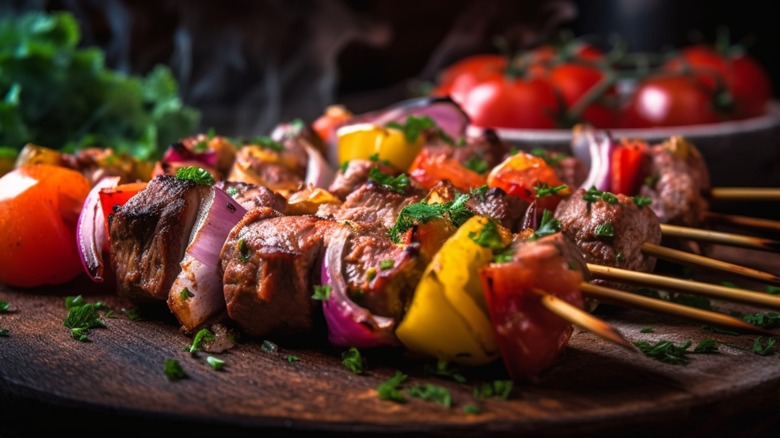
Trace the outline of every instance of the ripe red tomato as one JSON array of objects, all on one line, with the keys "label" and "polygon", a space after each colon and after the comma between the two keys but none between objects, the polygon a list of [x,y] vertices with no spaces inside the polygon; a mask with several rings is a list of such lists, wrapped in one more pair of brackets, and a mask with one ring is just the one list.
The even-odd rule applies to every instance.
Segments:
[{"label": "ripe red tomato", "polygon": [[557,127],[557,120],[561,111],[555,89],[548,81],[538,78],[525,79],[521,78],[512,78],[502,74],[491,74],[467,92],[461,105],[472,121],[473,125],[485,128],[552,129]]},{"label": "ripe red tomato", "polygon": [[713,46],[700,44],[691,46],[682,50],[679,56],[672,58],[665,64],[665,68],[671,71],[682,72],[691,69],[696,78],[711,89],[715,91],[720,83],[731,94],[734,104],[734,117],[739,118],[751,117],[764,114],[773,94],[772,84],[766,69],[755,59],[742,50],[719,51]]},{"label": "ripe red tomato", "polygon": [[78,253],[75,232],[77,220],[84,202],[90,190],[90,183],[80,172],[49,164],[28,164],[19,167],[0,178],[0,282],[10,286],[26,288],[66,283],[84,272]]},{"label": "ripe red tomato", "polygon": [[438,80],[438,84],[431,94],[438,95],[448,95],[457,103],[462,103],[464,95],[487,75],[505,70],[507,66],[507,59],[505,56],[496,54],[477,54],[465,58],[444,69],[440,74]]},{"label": "ripe red tomato", "polygon": [[487,180],[489,188],[498,187],[511,195],[519,197],[529,203],[536,200],[541,210],[545,208],[554,211],[561,197],[570,194],[568,189],[560,191],[555,195],[537,199],[535,188],[542,184],[552,187],[558,187],[564,184],[558,177],[553,169],[540,157],[521,151],[507,159],[490,171]]},{"label": "ripe red tomato", "polygon": [[[558,91],[564,100],[569,111],[590,91],[605,78],[605,73],[594,65],[589,65],[582,63],[563,63],[552,68],[549,72],[548,79]],[[585,108],[573,123],[585,122],[596,128],[614,128],[617,123],[616,111],[608,106],[602,103],[597,99]],[[605,90],[603,96],[616,96],[616,90],[614,85]]]},{"label": "ripe red tomato", "polygon": [[710,89],[699,82],[693,77],[680,74],[650,76],[640,83],[632,94],[621,115],[620,126],[624,128],[642,128],[704,124],[720,122],[724,117],[716,111],[714,94]]},{"label": "ripe red tomato", "polygon": [[466,167],[458,160],[441,155],[431,154],[428,149],[423,149],[416,157],[410,166],[408,171],[409,177],[422,187],[429,189],[444,180],[448,180],[460,191],[465,192],[477,188],[486,184],[486,178],[478,173],[471,170]]}]

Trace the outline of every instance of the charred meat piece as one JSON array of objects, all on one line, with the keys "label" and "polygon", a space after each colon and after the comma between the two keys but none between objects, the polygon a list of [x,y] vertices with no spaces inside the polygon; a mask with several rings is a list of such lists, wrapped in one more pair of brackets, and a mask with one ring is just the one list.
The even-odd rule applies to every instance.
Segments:
[{"label": "charred meat piece", "polygon": [[707,200],[702,196],[710,186],[710,180],[706,165],[699,151],[691,144],[679,137],[672,137],[663,143],[651,147],[649,153],[651,158],[646,183],[640,190],[641,195],[652,199],[651,207],[658,217],[661,223],[673,224],[687,226],[698,226],[703,223],[705,214],[709,207]]},{"label": "charred meat piece", "polygon": [[381,224],[387,229],[391,228],[395,223],[399,212],[407,205],[420,201],[421,196],[415,193],[405,194],[396,193],[370,180],[347,197],[344,203],[340,206],[333,204],[325,204],[317,211],[317,216],[342,221],[364,222]]},{"label": "charred meat piece", "polygon": [[645,242],[659,244],[662,236],[658,219],[653,211],[647,206],[639,207],[632,198],[621,194],[614,194],[590,190],[579,189],[568,198],[561,201],[556,210],[554,217],[560,221],[563,233],[575,241],[587,262],[597,264],[650,273],[655,268],[656,258],[642,254],[641,247]]},{"label": "charred meat piece", "polygon": [[145,189],[134,196],[113,214],[110,225],[110,249],[112,266],[116,274],[118,294],[136,302],[162,301],[167,299],[171,286],[181,269],[179,264],[182,259],[203,198],[210,187],[198,185],[192,181],[179,179],[172,176],[162,175],[152,179]]},{"label": "charred meat piece", "polygon": [[372,167],[376,167],[383,173],[393,176],[400,174],[401,172],[393,166],[380,162],[376,162],[368,160],[353,159],[348,162],[345,168],[337,173],[335,178],[327,190],[343,201],[352,193],[368,181],[370,171]]},{"label": "charred meat piece", "polygon": [[[373,314],[392,318],[400,322],[422,273],[422,267],[417,261],[418,250],[416,245],[396,245],[390,239],[386,229],[375,224],[355,223],[344,226],[349,228],[349,233],[339,235],[334,238],[346,238],[345,255],[342,265],[350,298],[357,304],[371,311]],[[326,245],[330,244],[331,237],[326,237]]]},{"label": "charred meat piece", "polygon": [[[476,214],[490,217],[514,233],[520,231],[528,204],[519,197],[509,195],[499,187],[491,188],[485,187],[471,191],[466,206]],[[430,190],[426,199],[430,202],[446,203],[455,199],[459,191],[447,180],[440,182]]]},{"label": "charred meat piece", "polygon": [[215,187],[225,190],[229,194],[243,207],[248,211],[258,208],[268,207],[284,214],[287,207],[287,201],[285,197],[280,194],[273,191],[267,187],[244,182],[232,181],[219,181],[215,183]]},{"label": "charred meat piece", "polygon": [[316,302],[311,297],[314,284],[319,284],[321,255],[323,247],[323,235],[328,233],[329,228],[342,226],[334,222],[322,220],[312,216],[277,216],[268,209],[257,209],[247,213],[231,232],[223,247],[220,255],[223,274],[223,284],[228,316],[250,335],[259,337],[269,335],[289,336],[309,332],[313,327]]}]

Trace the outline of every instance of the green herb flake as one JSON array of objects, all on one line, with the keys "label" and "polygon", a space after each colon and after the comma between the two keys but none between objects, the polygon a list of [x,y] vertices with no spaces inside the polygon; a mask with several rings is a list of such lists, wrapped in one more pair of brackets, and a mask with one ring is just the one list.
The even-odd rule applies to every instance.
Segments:
[{"label": "green herb flake", "polygon": [[494,397],[507,400],[513,388],[513,382],[510,380],[496,380],[491,382],[482,384],[482,385],[473,389],[473,396],[476,398],[487,398]]},{"label": "green herb flake", "polygon": [[100,311],[106,308],[103,303],[86,303],[81,296],[76,297],[70,297],[66,298],[65,304],[68,309],[68,313],[63,322],[63,325],[71,330],[71,334],[74,339],[83,342],[88,342],[89,330],[95,328],[102,328],[106,327],[105,322],[101,319]]},{"label": "green herb flake", "polygon": [[500,252],[494,255],[493,262],[498,263],[507,263],[513,260],[515,254],[515,250],[512,246],[508,246],[507,248]]},{"label": "green herb flake", "polygon": [[645,327],[641,329],[640,328],[640,333],[654,333],[655,329],[650,327]]},{"label": "green herb flake", "polygon": [[355,374],[362,374],[364,370],[364,362],[361,353],[356,347],[352,347],[342,353],[341,357],[342,359],[342,364],[350,371]]},{"label": "green herb flake", "polygon": [[6,301],[2,300],[0,300],[0,313],[7,313],[10,311],[11,307],[10,303]]},{"label": "green herb flake", "polygon": [[179,296],[181,301],[186,301],[190,298],[196,296],[186,287],[184,287],[180,292]]},{"label": "green herb flake", "polygon": [[481,186],[470,190],[470,194],[474,197],[482,201],[486,200],[485,199],[485,196],[489,189],[490,189],[488,185],[486,184]]},{"label": "green herb flake", "polygon": [[391,259],[389,259],[381,261],[379,266],[381,270],[387,270],[393,268],[395,264],[395,261]]},{"label": "green herb flake", "polygon": [[752,347],[752,352],[757,355],[766,356],[770,355],[774,353],[774,347],[776,342],[776,338],[772,337],[766,338],[762,336],[757,338],[756,338]]},{"label": "green herb flake", "polygon": [[288,363],[291,363],[302,360],[299,357],[295,355],[288,355],[287,358]]},{"label": "green herb flake", "polygon": [[341,173],[343,174],[346,172],[350,162],[349,161],[346,161],[342,162],[339,168]]},{"label": "green herb flake", "polygon": [[631,196],[633,201],[638,207],[642,207],[650,205],[652,203],[652,199],[648,197],[636,196]]},{"label": "green herb flake", "polygon": [[188,377],[182,366],[178,360],[167,358],[164,363],[164,373],[166,377],[169,381],[172,381],[184,379]]},{"label": "green herb flake", "polygon": [[709,298],[701,296],[682,293],[670,293],[666,298],[667,300],[675,303],[697,308],[705,310],[712,310],[712,304]]},{"label": "green herb flake", "polygon": [[529,237],[529,240],[533,241],[545,236],[554,234],[560,232],[562,228],[561,224],[559,220],[553,217],[553,213],[549,210],[545,209],[542,214],[542,219],[540,224],[536,231]]},{"label": "green herb flake", "polygon": [[555,196],[561,191],[568,189],[568,185],[565,184],[554,187],[550,187],[548,184],[540,182],[533,188],[537,198]]},{"label": "green herb flake", "polygon": [[445,360],[439,360],[434,364],[425,364],[424,370],[427,374],[439,377],[448,378],[459,383],[466,383],[466,378],[463,376],[460,368],[451,364]]},{"label": "green herb flake", "polygon": [[675,365],[685,365],[691,360],[687,357],[688,349],[693,342],[687,341],[679,347],[670,341],[662,340],[654,344],[643,341],[635,342],[634,345],[638,347],[646,356],[659,361]]},{"label": "green herb flake", "polygon": [[65,308],[68,309],[86,304],[86,301],[81,294],[77,296],[70,296],[65,298]]},{"label": "green herb flake", "polygon": [[612,238],[615,236],[615,232],[613,224],[609,222],[605,222],[607,223],[597,225],[594,230],[594,235],[600,238]]},{"label": "green herb flake", "polygon": [[730,288],[739,288],[739,286],[732,282],[728,281],[724,281],[719,284],[722,286]]},{"label": "green herb flake", "polygon": [[192,354],[204,350],[202,344],[210,342],[215,339],[214,335],[209,329],[203,328],[196,333],[190,346],[185,349]]},{"label": "green herb flake", "polygon": [[625,258],[622,252],[618,252],[615,256],[615,261],[618,262],[622,262],[624,259]]},{"label": "green herb flake", "polygon": [[0,337],[9,337],[10,330],[8,329],[0,329]]},{"label": "green herb flake", "polygon": [[381,172],[377,167],[372,167],[369,172],[368,180],[374,182],[386,189],[403,195],[410,186],[410,181],[408,175],[402,173],[394,177]]},{"label": "green herb flake", "polygon": [[773,295],[780,295],[780,286],[767,285],[765,290],[766,290],[767,293]]},{"label": "green herb flake", "polygon": [[471,196],[464,194],[458,194],[454,200],[444,203],[437,203],[429,204],[424,201],[422,201],[405,206],[398,215],[396,223],[387,231],[394,243],[399,243],[401,235],[418,223],[426,223],[432,219],[443,218],[448,218],[457,228],[475,214],[465,205]]},{"label": "green herb flake", "polygon": [[238,259],[243,262],[247,262],[251,259],[251,254],[245,240],[242,238],[237,242],[238,252]]},{"label": "green herb flake", "polygon": [[450,408],[452,404],[452,397],[450,391],[443,387],[427,383],[414,385],[407,390],[407,394],[412,397],[419,398],[423,400],[435,402],[447,408]]},{"label": "green herb flake", "polygon": [[719,347],[718,343],[715,339],[711,338],[706,338],[698,343],[694,348],[694,353],[707,354],[716,353]]},{"label": "green herb flake", "polygon": [[397,122],[390,122],[385,125],[386,127],[396,129],[403,131],[407,143],[411,144],[415,144],[423,131],[430,129],[434,130],[438,137],[450,145],[454,145],[454,141],[442,131],[431,117],[427,116],[421,116],[409,115],[403,125]]},{"label": "green herb flake", "polygon": [[400,389],[401,384],[406,380],[408,376],[400,371],[396,371],[394,375],[386,381],[378,386],[376,389],[381,400],[388,400],[400,403],[405,403],[406,399]]},{"label": "green herb flake", "polygon": [[552,167],[556,166],[561,161],[566,158],[565,154],[558,153],[554,153],[545,149],[541,147],[535,147],[530,150],[529,153],[534,156],[538,157],[545,161],[546,164]]},{"label": "green herb flake", "polygon": [[230,197],[234,198],[239,194],[239,190],[235,187],[228,187],[225,191]]},{"label": "green herb flake", "polygon": [[753,325],[768,329],[772,329],[780,327],[780,314],[773,312],[767,313],[759,313],[742,315],[741,318],[746,322]]},{"label": "green herb flake", "polygon": [[206,140],[202,140],[198,142],[193,146],[193,152],[199,153],[206,152],[208,149],[208,144]]},{"label": "green herb flake", "polygon": [[583,199],[588,202],[596,202],[602,200],[610,204],[618,204],[619,202],[617,196],[611,193],[598,190],[595,186],[591,186],[582,196]]},{"label": "green herb flake", "polygon": [[144,320],[143,316],[139,313],[137,309],[133,308],[129,309],[123,309],[125,308],[121,309],[121,313],[124,314],[127,319],[131,321],[142,321]]},{"label": "green herb flake", "polygon": [[482,408],[475,404],[467,404],[462,407],[463,412],[467,414],[475,414],[473,415],[479,414],[483,412]]},{"label": "green herb flake", "polygon": [[225,365],[225,361],[216,357],[212,356],[208,356],[206,359],[207,364],[213,369],[218,371],[222,369]]},{"label": "green herb flake", "polygon": [[469,238],[480,246],[496,251],[501,250],[505,247],[502,240],[497,226],[493,220],[488,220],[479,233],[473,232],[469,233]]},{"label": "green herb flake", "polygon": [[489,166],[486,160],[478,156],[471,156],[463,165],[468,169],[473,171],[479,174],[484,174],[489,170]]},{"label": "green herb flake", "polygon": [[660,178],[660,174],[656,173],[655,174],[648,176],[643,180],[643,184],[651,188],[655,187],[656,184]]},{"label": "green herb flake", "polygon": [[262,350],[269,353],[274,353],[278,351],[278,346],[274,343],[270,341],[266,340],[263,340],[261,344],[261,350]]},{"label": "green herb flake", "polygon": [[177,169],[175,177],[179,179],[190,180],[200,185],[213,185],[215,182],[214,177],[206,170],[197,166],[188,166]]},{"label": "green herb flake", "polygon": [[332,285],[315,285],[312,297],[312,299],[322,301],[327,301],[329,298],[332,291]]},{"label": "green herb flake", "polygon": [[274,140],[268,136],[257,136],[250,140],[249,140],[248,144],[258,146],[262,148],[267,149],[278,152],[284,151],[284,145]]}]

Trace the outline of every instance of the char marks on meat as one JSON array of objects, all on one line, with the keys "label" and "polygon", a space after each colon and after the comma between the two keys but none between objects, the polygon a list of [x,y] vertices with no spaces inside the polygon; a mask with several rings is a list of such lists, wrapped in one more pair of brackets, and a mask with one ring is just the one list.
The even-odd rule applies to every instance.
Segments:
[{"label": "char marks on meat", "polygon": [[364,222],[382,224],[387,230],[395,224],[399,212],[406,206],[419,201],[422,197],[417,193],[399,194],[371,181],[361,186],[354,192],[349,195],[341,206],[333,204],[326,204],[317,212],[317,216],[342,221]]},{"label": "char marks on meat", "polygon": [[218,181],[214,186],[226,191],[243,207],[248,211],[258,208],[269,207],[281,213],[285,213],[287,206],[287,201],[285,197],[278,193],[273,191],[267,187],[244,182],[230,181]]},{"label": "char marks on meat", "polygon": [[376,167],[383,173],[388,175],[395,176],[399,175],[401,172],[393,166],[380,162],[358,159],[354,159],[349,161],[343,171],[339,171],[327,190],[343,201],[352,193],[356,191],[359,187],[367,182],[371,168]]},{"label": "char marks on meat", "polygon": [[223,273],[223,284],[228,316],[251,336],[280,335],[294,335],[311,331],[314,322],[315,301],[311,299],[313,284],[319,284],[319,267],[323,245],[323,235],[329,227],[339,227],[337,223],[310,216],[281,216],[271,208],[262,208],[248,212],[239,224],[234,227],[224,245],[220,256]]},{"label": "char marks on meat", "polygon": [[[496,187],[481,191],[471,191],[466,206],[476,214],[490,217],[514,233],[520,231],[528,205],[525,201],[518,197],[509,195],[500,188]],[[446,203],[455,199],[458,192],[451,182],[444,180],[432,187],[426,199],[430,202]]]},{"label": "char marks on meat", "polygon": [[163,301],[167,299],[171,287],[180,270],[180,264],[195,220],[205,193],[210,187],[198,185],[192,181],[179,179],[165,174],[151,179],[146,188],[133,197],[113,214],[110,224],[110,249],[112,266],[116,274],[118,294],[135,302]]},{"label": "char marks on meat", "polygon": [[[587,262],[602,265],[643,272],[652,272],[655,266],[656,258],[644,255],[640,248],[645,242],[659,244],[662,236],[658,219],[650,208],[637,206],[633,199],[621,194],[614,195],[614,203],[609,202],[601,197],[595,201],[591,202],[584,199],[585,189],[579,189],[568,198],[561,201],[556,210],[555,217],[560,221],[563,233],[575,241]],[[626,288],[625,286],[609,284],[613,287]]]}]

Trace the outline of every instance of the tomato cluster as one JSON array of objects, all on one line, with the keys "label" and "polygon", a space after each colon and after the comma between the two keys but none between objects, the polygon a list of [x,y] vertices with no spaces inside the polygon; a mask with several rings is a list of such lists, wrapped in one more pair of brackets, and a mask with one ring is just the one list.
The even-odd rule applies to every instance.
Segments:
[{"label": "tomato cluster", "polygon": [[754,117],[764,114],[773,94],[772,85],[766,70],[757,60],[735,46],[727,47],[698,44],[665,54],[664,60],[641,72],[623,58],[605,52],[595,46],[573,40],[561,45],[544,45],[513,57],[491,54],[478,54],[467,57],[445,68],[441,73],[431,94],[449,96],[464,108],[475,126],[497,128],[534,129],[567,129],[579,123],[586,123],[598,129],[626,128],[642,128],[704,124]]}]

